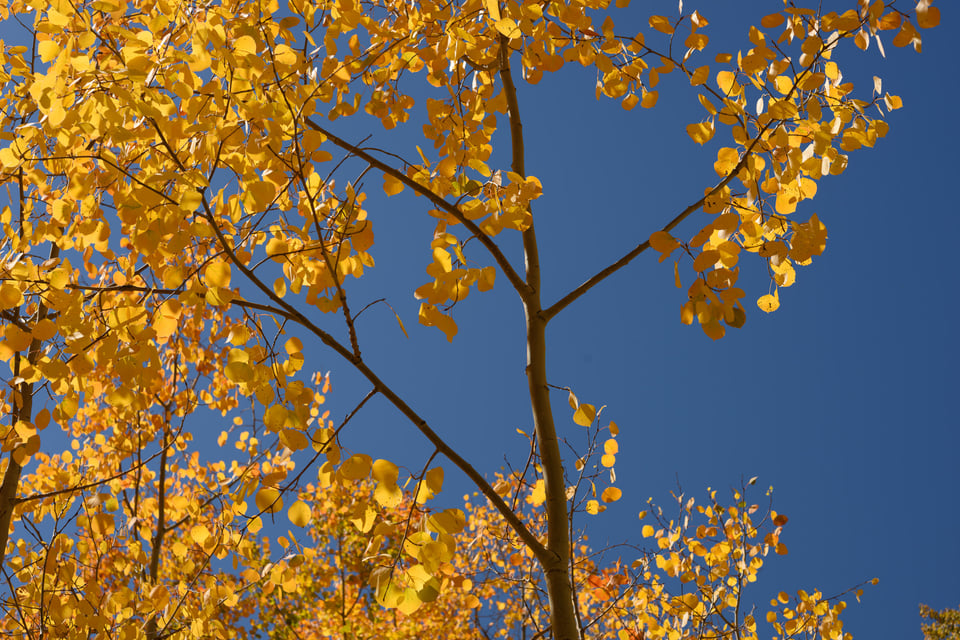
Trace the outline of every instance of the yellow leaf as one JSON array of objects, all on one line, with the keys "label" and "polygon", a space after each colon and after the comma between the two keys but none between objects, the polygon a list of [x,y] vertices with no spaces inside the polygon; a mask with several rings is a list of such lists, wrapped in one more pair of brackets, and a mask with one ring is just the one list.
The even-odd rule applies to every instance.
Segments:
[{"label": "yellow leaf", "polygon": [[619,488],[615,487],[608,487],[601,493],[601,500],[605,503],[610,503],[615,502],[622,497],[622,492]]},{"label": "yellow leaf", "polygon": [[580,426],[589,427],[593,422],[596,416],[596,411],[594,405],[588,404],[580,404],[576,410],[573,417],[574,422]]},{"label": "yellow leaf", "polygon": [[444,478],[444,472],[442,467],[436,467],[431,469],[426,473],[425,480],[426,485],[434,495],[439,493],[442,489]]},{"label": "yellow leaf", "polygon": [[398,194],[402,192],[404,188],[404,184],[389,173],[383,173],[384,185],[384,191],[387,196],[390,196]]},{"label": "yellow leaf", "polygon": [[12,148],[7,147],[7,148],[0,149],[0,164],[9,169],[15,168],[19,165],[20,161],[16,154]]},{"label": "yellow leaf", "polygon": [[253,370],[247,362],[237,361],[226,363],[223,369],[224,375],[230,382],[243,383],[252,380],[254,374]]},{"label": "yellow leaf", "polygon": [[190,534],[192,540],[197,544],[202,546],[210,536],[209,530],[204,525],[197,525],[192,528]]},{"label": "yellow leaf", "polygon": [[305,434],[301,431],[294,429],[282,429],[279,433],[279,439],[281,444],[292,451],[299,451],[307,448],[310,444],[310,442]]},{"label": "yellow leaf", "polygon": [[440,265],[444,272],[449,273],[453,268],[451,256],[448,251],[440,247],[433,248],[433,260]]},{"label": "yellow leaf", "polygon": [[266,254],[271,257],[286,253],[288,250],[288,245],[286,241],[279,238],[273,237],[266,243]]},{"label": "yellow leaf", "polygon": [[19,288],[12,284],[8,283],[0,284],[0,309],[4,310],[19,306],[23,301],[23,295]]},{"label": "yellow leaf", "polygon": [[61,50],[59,46],[54,40],[45,40],[38,43],[37,48],[42,62],[47,63],[55,59]]},{"label": "yellow leaf", "polygon": [[488,14],[495,23],[499,22],[501,19],[501,15],[498,0],[484,0],[484,5],[486,8]]},{"label": "yellow leaf", "polygon": [[765,312],[769,313],[778,309],[780,305],[777,289],[775,290],[773,295],[768,294],[759,298],[757,302],[759,308]]},{"label": "yellow leaf", "polygon": [[399,315],[395,311],[394,314],[401,330],[404,336],[409,339],[409,336],[406,331],[403,323],[402,320]]},{"label": "yellow leaf", "polygon": [[338,471],[339,475],[346,480],[353,481],[365,478],[369,473],[371,469],[371,460],[370,456],[363,454],[354,454],[342,464]]},{"label": "yellow leaf", "polygon": [[698,86],[704,84],[708,79],[710,70],[708,65],[703,65],[705,66],[698,67],[690,77],[690,84],[693,86]]},{"label": "yellow leaf", "polygon": [[276,47],[273,53],[274,58],[277,63],[290,66],[297,64],[297,53],[287,45],[281,44]]},{"label": "yellow leaf", "polygon": [[386,508],[393,508],[397,506],[402,502],[403,494],[402,490],[395,484],[381,482],[377,484],[374,493],[374,498],[378,504]]},{"label": "yellow leaf", "polygon": [[246,184],[245,195],[252,200],[251,204],[253,209],[257,211],[262,211],[268,208],[272,203],[277,193],[276,187],[273,183],[262,181],[255,181]]},{"label": "yellow leaf", "polygon": [[462,510],[453,508],[441,511],[429,517],[426,524],[428,531],[444,534],[456,534],[463,530],[466,522],[466,517]]},{"label": "yellow leaf", "polygon": [[656,30],[669,35],[674,32],[674,28],[671,22],[667,17],[658,15],[652,15],[648,21],[650,26]]},{"label": "yellow leaf", "polygon": [[740,159],[738,151],[733,148],[725,147],[718,150],[717,155],[717,160],[714,164],[715,172],[720,176],[726,176],[735,169]]},{"label": "yellow leaf", "polygon": [[500,33],[508,38],[518,38],[522,36],[522,33],[514,20],[505,17],[500,19],[496,23],[496,28]]},{"label": "yellow leaf", "polygon": [[767,110],[770,116],[775,119],[790,119],[795,117],[798,113],[798,109],[796,104],[790,100],[778,100],[770,103]]},{"label": "yellow leaf", "polygon": [[303,350],[303,346],[302,342],[299,338],[294,336],[290,338],[285,342],[284,347],[285,352],[289,355],[297,353],[301,353]]},{"label": "yellow leaf", "polygon": [[658,91],[649,91],[644,93],[641,102],[641,106],[644,108],[652,108],[656,105],[658,98]]},{"label": "yellow leaf", "polygon": [[263,422],[270,432],[277,432],[284,427],[288,416],[288,411],[284,406],[275,404],[267,408],[263,415]]},{"label": "yellow leaf", "polygon": [[442,467],[435,467],[427,472],[421,482],[420,482],[415,502],[422,503],[431,498],[442,490],[444,473]]},{"label": "yellow leaf", "polygon": [[234,49],[238,54],[245,55],[256,55],[257,51],[256,41],[251,36],[242,36],[234,42]]},{"label": "yellow leaf", "polygon": [[404,590],[402,597],[398,600],[397,609],[406,616],[409,616],[418,610],[423,604],[419,598],[416,591],[410,588]]},{"label": "yellow leaf", "polygon": [[586,510],[588,514],[595,515],[606,508],[596,500],[589,500],[586,505]]},{"label": "yellow leaf", "polygon": [[458,330],[455,321],[449,316],[441,312],[433,305],[426,303],[421,303],[419,315],[419,322],[425,326],[435,326],[445,333],[448,342],[452,342]]},{"label": "yellow leaf", "polygon": [[718,110],[716,108],[704,95],[700,94],[698,98],[701,104],[708,112],[711,116],[715,116],[718,114]]},{"label": "yellow leaf", "polygon": [[293,525],[299,527],[303,527],[310,523],[312,516],[311,508],[306,503],[301,500],[298,500],[292,504],[288,510],[288,518]]},{"label": "yellow leaf", "polygon": [[704,49],[709,42],[709,37],[703,33],[696,32],[690,34],[687,38],[684,43],[688,48],[700,51]]},{"label": "yellow leaf", "polygon": [[496,270],[493,266],[482,267],[477,283],[478,290],[482,292],[488,291],[493,289],[495,282],[496,274]]},{"label": "yellow leaf", "polygon": [[702,145],[709,141],[714,136],[715,128],[712,122],[707,122],[705,123],[696,123],[688,125],[686,128],[688,135],[696,142]]},{"label": "yellow leaf", "polygon": [[271,513],[275,513],[282,508],[283,502],[279,491],[273,487],[264,487],[257,492],[255,499],[255,503],[259,512]]},{"label": "yellow leaf", "polygon": [[538,506],[544,503],[546,498],[545,493],[545,484],[543,479],[538,479],[535,483],[527,499],[528,503],[534,506]]},{"label": "yellow leaf", "polygon": [[662,254],[661,258],[661,262],[673,251],[681,245],[669,232],[663,231],[657,231],[650,235],[649,241],[651,248]]},{"label": "yellow leaf", "polygon": [[120,408],[130,406],[133,402],[135,398],[134,394],[129,388],[121,387],[109,393],[106,398],[107,403],[111,406]]},{"label": "yellow leaf", "polygon": [[398,479],[399,473],[397,465],[387,460],[381,459],[377,459],[372,466],[372,475],[375,480],[379,482],[392,483],[396,483]]},{"label": "yellow leaf", "polygon": [[884,97],[884,101],[887,108],[891,111],[902,108],[903,105],[902,100],[900,97],[888,94]]},{"label": "yellow leaf", "polygon": [[741,88],[736,81],[736,73],[729,71],[720,71],[717,75],[717,82],[718,86],[723,93],[729,95],[735,95],[740,93]]},{"label": "yellow leaf", "polygon": [[70,22],[69,16],[50,8],[47,13],[47,19],[50,25],[60,28],[66,27]]},{"label": "yellow leaf", "polygon": [[350,522],[362,533],[368,533],[372,528],[376,519],[376,510],[369,505],[361,504],[350,519]]},{"label": "yellow leaf", "polygon": [[205,278],[208,286],[217,287],[230,287],[231,269],[230,264],[220,260],[215,260],[208,264],[205,270]]},{"label": "yellow leaf", "polygon": [[654,530],[653,526],[648,524],[643,526],[641,532],[642,536],[646,538],[646,537],[650,537],[654,535]]}]

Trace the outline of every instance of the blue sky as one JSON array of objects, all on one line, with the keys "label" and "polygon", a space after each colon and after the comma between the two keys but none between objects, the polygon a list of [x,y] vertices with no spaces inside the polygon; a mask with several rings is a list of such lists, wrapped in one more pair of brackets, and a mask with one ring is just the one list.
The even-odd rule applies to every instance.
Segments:
[{"label": "blue sky", "polygon": [[[752,303],[769,285],[761,263],[744,259],[742,281],[747,293],[747,325],[717,343],[679,321],[685,291],[674,288],[672,266],[646,254],[556,317],[548,330],[550,383],[574,388],[581,400],[603,406],[621,428],[617,484],[625,498],[588,524],[594,545],[640,539],[637,513],[651,496],[664,505],[679,482],[687,494],[703,499],[709,486],[722,490],[758,475],[757,499],[772,484],[776,509],[790,516],[784,539],[791,553],[766,567],[753,594],[761,603],[780,590],[821,588],[828,595],[876,576],[881,581],[847,612],[847,629],[856,637],[920,638],[919,602],[939,608],[960,604],[960,546],[956,545],[960,498],[954,361],[957,355],[954,247],[960,210],[954,192],[958,163],[951,149],[958,91],[947,72],[955,61],[948,31],[960,15],[955,4],[941,2],[943,27],[925,33],[924,54],[895,49],[886,37],[887,58],[846,45],[835,58],[864,95],[870,95],[873,74],[882,77],[885,89],[904,98],[905,108],[889,115],[890,133],[875,149],[853,152],[847,173],[820,181],[818,196],[797,209],[800,220],[816,212],[830,232],[826,253],[799,271],[796,286],[781,291],[781,310],[766,316]],[[688,82],[665,77],[657,109],[624,112],[616,101],[595,101],[593,75],[569,66],[535,87],[520,85],[529,173],[541,179],[545,193],[534,205],[544,274],[544,299],[547,305],[649,236],[717,180],[712,167],[718,147],[729,143],[724,129],[703,149],[688,138],[683,128],[704,115]],[[375,224],[377,267],[351,288],[354,310],[384,295],[405,321],[410,338],[404,339],[387,307],[374,305],[357,322],[364,355],[375,370],[481,471],[491,475],[507,460],[522,465],[528,446],[515,430],[532,428],[526,390],[522,308],[500,273],[494,292],[472,295],[454,310],[461,331],[451,345],[438,330],[417,326],[413,290],[425,281],[434,220],[424,214],[424,201],[405,195],[388,200],[372,196],[369,208]],[[345,442],[357,451],[403,463],[416,472],[429,453],[426,442],[379,397],[353,421]],[[707,54],[747,47],[746,30],[780,2],[701,2],[713,42]],[[348,413],[369,387],[329,352],[314,350],[309,362],[333,374],[328,403],[334,419]],[[644,31],[649,13],[676,14],[676,2],[635,1],[629,14]],[[584,431],[568,420],[565,394],[556,394],[560,434],[576,442]],[[408,156],[417,136],[376,132],[369,145],[399,142]],[[449,506],[470,487],[447,465]],[[339,120],[330,129],[356,141],[369,131]],[[502,237],[516,266],[522,265],[519,238]],[[496,154],[505,170],[509,153],[503,138]],[[486,260],[474,242],[471,256]],[[692,221],[677,233],[695,233]],[[378,192],[378,177],[367,180]]]}]

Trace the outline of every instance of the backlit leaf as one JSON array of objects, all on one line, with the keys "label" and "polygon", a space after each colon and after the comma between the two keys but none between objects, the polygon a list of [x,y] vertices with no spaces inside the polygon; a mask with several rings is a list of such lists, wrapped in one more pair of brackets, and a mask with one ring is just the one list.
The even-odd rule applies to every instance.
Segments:
[{"label": "backlit leaf", "polygon": [[205,272],[205,277],[209,286],[220,287],[229,287],[231,276],[231,269],[229,264],[223,261],[215,260],[207,265]]},{"label": "backlit leaf", "polygon": [[619,488],[615,487],[607,487],[602,493],[601,500],[606,503],[610,503],[618,501],[622,497],[622,492]]},{"label": "backlit leaf", "polygon": [[673,33],[674,29],[671,21],[665,16],[655,15],[648,18],[649,25],[656,30],[669,35]]},{"label": "backlit leaf", "polygon": [[283,501],[279,491],[275,488],[271,487],[264,487],[257,492],[255,501],[258,511],[268,513],[276,513],[283,507]]},{"label": "backlit leaf", "polygon": [[508,38],[517,38],[522,36],[522,32],[515,21],[509,18],[503,17],[496,22],[496,27],[499,32]]},{"label": "backlit leaf", "polygon": [[696,142],[701,145],[711,140],[715,131],[714,123],[708,122],[689,124],[686,129],[689,136]]},{"label": "backlit leaf", "polygon": [[775,311],[779,308],[780,304],[778,295],[778,291],[775,290],[773,294],[768,294],[760,297],[757,302],[758,307],[765,312],[769,313]]},{"label": "backlit leaf", "polygon": [[308,525],[312,517],[312,512],[309,506],[301,500],[297,500],[288,508],[288,518],[293,525],[299,527],[304,527]]},{"label": "backlit leaf", "polygon": [[580,426],[589,427],[593,422],[596,416],[596,410],[593,404],[580,404],[574,413],[573,418],[574,422]]}]

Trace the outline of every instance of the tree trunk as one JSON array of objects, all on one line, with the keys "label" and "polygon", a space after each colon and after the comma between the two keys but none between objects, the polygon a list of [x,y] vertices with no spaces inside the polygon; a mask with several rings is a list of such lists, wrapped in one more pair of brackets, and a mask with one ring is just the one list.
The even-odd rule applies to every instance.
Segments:
[{"label": "tree trunk", "polygon": [[[549,601],[552,635],[555,640],[580,640],[581,634],[569,572],[570,550],[567,503],[563,464],[550,401],[546,370],[546,345],[545,334],[547,319],[542,312],[541,291],[541,271],[534,223],[531,219],[530,225],[523,233],[526,282],[528,289],[523,297],[526,325],[527,362],[526,371],[535,430],[545,485],[547,528],[547,555],[540,558],[545,577]],[[524,143],[516,89],[510,68],[509,40],[501,35],[500,42],[499,69],[508,106],[512,148],[512,171],[525,177]]]}]

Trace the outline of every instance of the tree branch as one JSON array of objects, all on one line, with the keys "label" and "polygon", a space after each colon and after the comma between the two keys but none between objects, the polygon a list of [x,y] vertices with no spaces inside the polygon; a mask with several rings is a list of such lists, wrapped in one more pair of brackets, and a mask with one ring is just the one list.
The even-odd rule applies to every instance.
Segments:
[{"label": "tree branch", "polygon": [[546,549],[478,471],[452,448],[401,398],[385,383],[359,358],[330,334],[318,327],[297,309],[281,298],[261,280],[239,259],[219,228],[205,196],[202,201],[205,216],[210,224],[225,255],[247,278],[247,279],[278,307],[273,311],[300,325],[316,336],[323,343],[352,365],[373,384],[374,388],[383,395],[434,445],[437,450],[468,476],[475,485],[501,514],[510,526],[538,558],[546,558],[550,555]]},{"label": "tree branch", "polygon": [[451,204],[433,192],[396,169],[379,160],[364,150],[340,138],[327,130],[308,117],[305,121],[310,127],[326,136],[331,141],[338,146],[362,159],[381,171],[399,181],[417,193],[427,198],[438,207],[455,218],[469,230],[483,245],[487,249],[519,295],[524,296],[529,292],[529,286],[520,277],[498,245],[473,222],[467,218],[455,205]]},{"label": "tree branch", "polygon": [[[573,302],[586,293],[597,284],[628,264],[635,258],[648,249],[650,245],[648,240],[637,246],[619,259],[600,271],[542,312],[543,316],[548,321]],[[669,232],[702,206],[706,200],[724,188],[739,172],[746,164],[754,148],[769,127],[769,122],[757,135],[742,155],[734,169],[701,198],[684,209],[666,225],[660,230]]]}]

